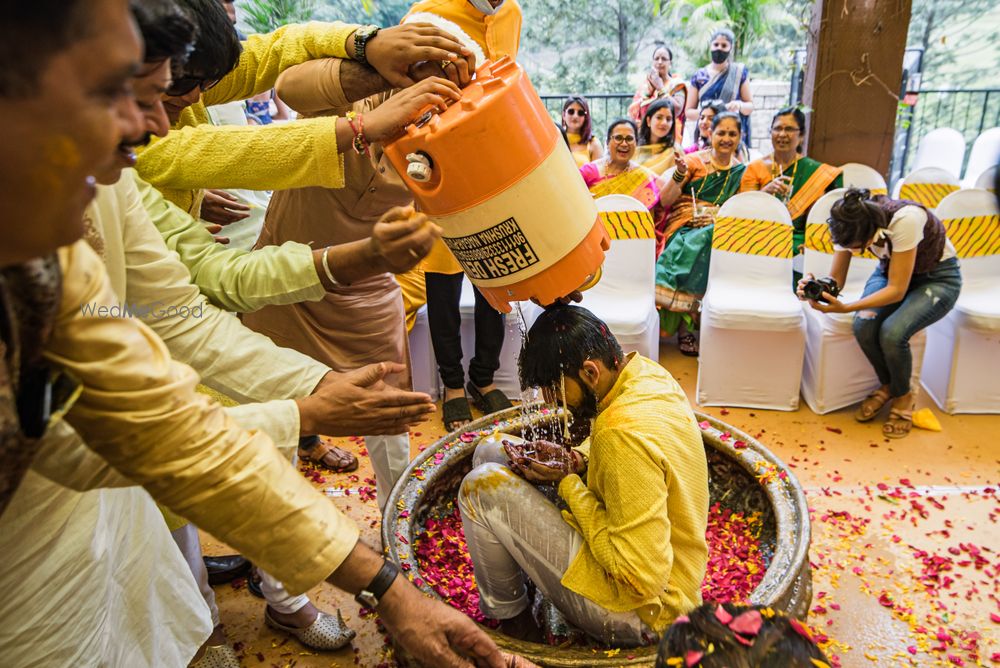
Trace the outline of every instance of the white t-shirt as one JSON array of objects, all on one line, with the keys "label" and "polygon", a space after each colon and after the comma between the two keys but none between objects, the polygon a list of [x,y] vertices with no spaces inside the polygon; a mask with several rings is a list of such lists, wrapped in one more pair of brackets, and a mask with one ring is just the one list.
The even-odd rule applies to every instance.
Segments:
[{"label": "white t-shirt", "polygon": [[[907,205],[898,210],[889,223],[884,236],[890,241],[893,252],[904,252],[916,248],[923,239],[925,226],[927,222],[927,214],[923,209],[917,206]],[[881,259],[888,259],[892,256],[888,245],[873,245],[867,247],[870,252]],[[946,240],[939,262],[956,256],[956,251],[950,240]],[[847,250],[839,246],[835,246],[836,250]]]}]

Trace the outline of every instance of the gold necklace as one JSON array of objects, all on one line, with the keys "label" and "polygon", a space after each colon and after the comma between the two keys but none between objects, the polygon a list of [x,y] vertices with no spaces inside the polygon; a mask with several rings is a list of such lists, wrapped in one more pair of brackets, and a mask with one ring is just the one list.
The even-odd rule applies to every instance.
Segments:
[{"label": "gold necklace", "polygon": [[[727,188],[729,179],[732,173],[732,156],[730,159],[730,165],[725,168],[721,168],[715,161],[714,156],[710,156],[710,164],[716,168],[716,171],[725,171],[726,173],[725,179],[722,187],[719,193],[711,204],[717,206],[722,197],[725,193]],[[706,175],[696,193],[692,185],[692,196],[696,199],[701,199],[700,194],[703,190],[706,184],[708,175]]]}]

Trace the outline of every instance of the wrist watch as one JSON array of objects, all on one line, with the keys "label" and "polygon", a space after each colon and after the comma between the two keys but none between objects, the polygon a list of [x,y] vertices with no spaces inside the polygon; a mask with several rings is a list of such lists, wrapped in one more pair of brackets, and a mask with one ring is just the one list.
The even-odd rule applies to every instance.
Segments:
[{"label": "wrist watch", "polygon": [[364,607],[374,610],[378,605],[381,599],[399,574],[399,569],[395,564],[389,561],[384,561],[382,567],[373,579],[360,593],[355,596],[355,601]]},{"label": "wrist watch", "polygon": [[359,62],[364,64],[368,63],[366,55],[366,47],[369,41],[379,32],[380,28],[375,25],[366,25],[357,29],[354,34],[354,59]]}]

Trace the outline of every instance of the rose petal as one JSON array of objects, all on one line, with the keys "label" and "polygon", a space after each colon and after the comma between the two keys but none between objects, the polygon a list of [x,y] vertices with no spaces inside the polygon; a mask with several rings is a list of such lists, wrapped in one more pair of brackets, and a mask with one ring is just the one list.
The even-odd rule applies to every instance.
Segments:
[{"label": "rose petal", "polygon": [[700,651],[688,650],[685,656],[685,665],[689,668],[694,666],[700,662],[704,655],[704,652]]},{"label": "rose petal", "polygon": [[755,636],[758,634],[762,625],[762,617],[759,611],[755,610],[751,610],[741,614],[734,619],[729,625],[730,630],[746,635]]},{"label": "rose petal", "polygon": [[728,626],[729,623],[733,620],[733,616],[721,605],[716,606],[715,614],[716,618],[724,625]]}]

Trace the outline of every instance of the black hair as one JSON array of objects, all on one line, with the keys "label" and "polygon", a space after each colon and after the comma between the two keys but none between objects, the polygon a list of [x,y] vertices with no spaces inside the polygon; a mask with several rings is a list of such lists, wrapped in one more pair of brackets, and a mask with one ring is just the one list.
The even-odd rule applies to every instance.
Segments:
[{"label": "black hair", "polygon": [[558,388],[563,374],[577,379],[585,361],[590,360],[601,361],[607,369],[616,370],[621,366],[624,356],[620,345],[606,324],[585,308],[566,305],[558,305],[546,309],[537,319],[528,332],[519,357],[519,379],[522,387]]},{"label": "black hair", "polygon": [[652,134],[650,124],[650,120],[655,113],[662,109],[669,109],[672,121],[670,129],[665,137],[655,143],[663,144],[668,147],[674,146],[677,119],[672,100],[661,99],[650,104],[643,116],[638,135],[638,141],[639,145],[647,145],[652,143]]},{"label": "black hair", "polygon": [[829,229],[832,240],[836,245],[846,248],[855,249],[863,247],[869,243],[875,235],[877,230],[888,226],[888,217],[883,208],[871,200],[871,193],[868,189],[849,188],[842,198],[835,202],[830,209]]},{"label": "black hair", "polygon": [[[816,668],[815,660],[825,663],[830,663],[804,625],[780,612],[759,606],[706,603],[678,620],[666,631],[658,649],[655,668],[666,668],[673,665],[695,666],[703,668]],[[746,615],[735,631],[731,624],[742,615]],[[751,632],[758,618],[761,623],[756,633]],[[676,657],[682,658],[682,663],[677,664]]]},{"label": "black hair", "polygon": [[[806,117],[804,112],[798,106],[782,108],[774,114],[771,123],[772,128],[777,119],[782,116],[791,115],[795,120],[797,126],[800,132],[800,137],[804,138],[806,131]],[[801,142],[796,146],[796,151],[801,153],[802,147]]]},{"label": "black hair", "polygon": [[612,121],[608,126],[606,142],[610,143],[611,138],[614,128],[625,123],[630,126],[635,134],[636,138],[638,138],[638,128],[635,122],[629,118],[622,117]]},{"label": "black hair", "polygon": [[0,97],[10,98],[31,96],[37,92],[38,79],[54,56],[90,34],[90,11],[91,3],[84,0],[19,0],[4,3],[0,23]]},{"label": "black hair", "polygon": [[132,0],[130,3],[133,15],[138,25],[144,41],[144,62],[149,63],[158,63],[169,59],[175,75],[181,73],[197,37],[197,28],[191,17],[178,6],[174,0]]},{"label": "black hair", "polygon": [[730,119],[735,121],[742,136],[742,123],[740,117],[736,112],[728,111],[717,112],[712,121],[712,130],[714,131],[723,120]]},{"label": "black hair", "polygon": [[662,49],[666,51],[670,60],[673,61],[673,57],[672,50],[664,42],[660,41],[656,41],[654,44],[654,49],[651,55],[651,60],[655,56],[656,52]]},{"label": "black hair", "polygon": [[566,109],[572,104],[578,104],[585,112],[583,125],[581,127],[581,142],[587,144],[591,141],[593,133],[589,105],[584,97],[577,95],[569,95],[563,103],[560,119],[561,126],[564,131],[567,129],[564,121]]},{"label": "black hair", "polygon": [[195,21],[198,33],[194,49],[189,56],[184,72],[187,77],[200,79],[204,82],[216,82],[236,68],[242,48],[238,36],[231,23],[222,4],[215,0],[176,0]]},{"label": "black hair", "polygon": [[[734,32],[727,28],[719,28],[713,32],[709,41],[710,43],[718,37],[725,37],[732,47],[735,47],[736,41]],[[730,53],[732,53],[731,49]]]},{"label": "black hair", "polygon": [[[710,109],[717,115],[726,112],[725,104],[719,99],[702,100],[699,105],[699,121],[704,110]],[[695,142],[698,147],[703,149],[710,146],[710,138],[706,137],[701,137],[700,130],[696,128],[695,133],[696,135]]]}]

